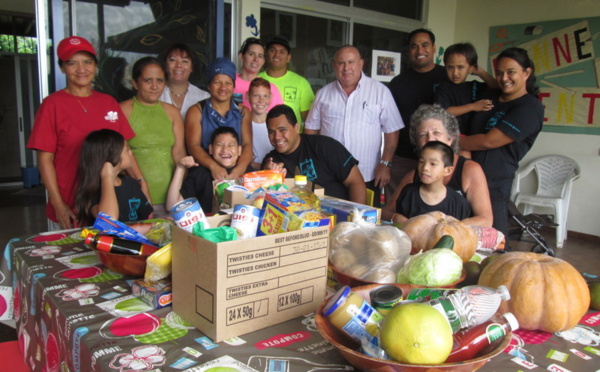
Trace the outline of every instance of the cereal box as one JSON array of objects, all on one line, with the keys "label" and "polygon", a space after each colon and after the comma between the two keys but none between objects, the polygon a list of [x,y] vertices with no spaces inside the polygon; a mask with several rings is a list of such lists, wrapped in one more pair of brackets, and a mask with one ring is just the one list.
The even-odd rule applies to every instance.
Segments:
[{"label": "cereal box", "polygon": [[275,234],[284,232],[301,230],[307,228],[325,226],[330,225],[329,217],[319,212],[314,210],[303,200],[291,192],[287,191],[279,192],[267,193],[265,199],[261,213],[262,217],[257,234],[258,236]]}]

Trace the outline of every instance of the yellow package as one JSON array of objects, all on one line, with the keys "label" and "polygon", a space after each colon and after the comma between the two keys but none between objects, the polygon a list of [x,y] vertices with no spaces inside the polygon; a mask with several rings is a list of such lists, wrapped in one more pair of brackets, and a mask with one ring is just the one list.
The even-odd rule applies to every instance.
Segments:
[{"label": "yellow package", "polygon": [[282,184],[284,181],[284,174],[282,170],[259,170],[261,171],[250,172],[243,175],[243,186],[249,190],[249,192],[253,192],[260,187],[266,189],[277,184]]}]

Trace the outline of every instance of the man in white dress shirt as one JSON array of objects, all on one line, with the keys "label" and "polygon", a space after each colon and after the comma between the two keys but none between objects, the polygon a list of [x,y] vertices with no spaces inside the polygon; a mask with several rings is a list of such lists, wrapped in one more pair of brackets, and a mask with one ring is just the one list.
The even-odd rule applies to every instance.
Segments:
[{"label": "man in white dress shirt", "polygon": [[[336,73],[336,79],[318,91],[305,123],[305,134],[320,134],[332,137],[342,143],[359,162],[358,166],[369,188],[376,192],[375,205],[379,203],[379,191],[389,183],[391,163],[396,149],[400,129],[405,126],[389,89],[381,83],[367,76],[362,72],[364,61],[356,47],[347,45],[337,49],[332,65]],[[383,152],[381,148],[382,140],[383,133]]]}]

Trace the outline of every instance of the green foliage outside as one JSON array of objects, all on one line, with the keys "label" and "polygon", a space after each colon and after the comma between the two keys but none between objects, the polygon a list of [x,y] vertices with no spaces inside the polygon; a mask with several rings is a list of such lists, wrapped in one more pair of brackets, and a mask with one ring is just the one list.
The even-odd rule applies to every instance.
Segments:
[{"label": "green foliage outside", "polygon": [[37,42],[36,38],[30,37],[17,36],[9,35],[0,35],[0,52],[5,53],[33,54],[37,54]]}]

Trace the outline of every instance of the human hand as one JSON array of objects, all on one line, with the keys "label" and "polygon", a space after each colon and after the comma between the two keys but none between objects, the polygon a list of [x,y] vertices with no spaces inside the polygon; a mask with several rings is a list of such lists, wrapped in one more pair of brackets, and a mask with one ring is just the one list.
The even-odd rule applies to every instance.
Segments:
[{"label": "human hand", "polygon": [[185,169],[198,166],[199,164],[194,160],[193,156],[184,156],[178,161],[177,166],[178,167],[184,169]]},{"label": "human hand", "polygon": [[265,163],[265,169],[274,170],[282,170],[284,177],[285,178],[287,171],[283,163],[278,163],[274,162],[272,158],[268,158],[266,162]]},{"label": "human hand", "polygon": [[391,169],[386,166],[383,164],[378,164],[378,165],[375,171],[374,185],[378,188],[382,188],[386,186],[389,184],[391,177]]},{"label": "human hand", "polygon": [[117,177],[120,171],[114,166],[109,162],[105,162],[102,167],[101,172],[101,178],[109,178],[113,180]]},{"label": "human hand", "polygon": [[480,100],[473,103],[474,107],[474,111],[488,111],[492,109],[494,107],[492,101],[488,99],[482,99],[484,100]]},{"label": "human hand", "polygon": [[54,207],[56,215],[59,225],[64,229],[69,229],[73,227],[73,223],[76,219],[76,217],[69,205],[63,202],[53,206]]},{"label": "human hand", "polygon": [[211,172],[212,178],[215,180],[220,180],[229,179],[230,177],[226,169],[219,165],[215,162],[210,165],[209,169]]}]

